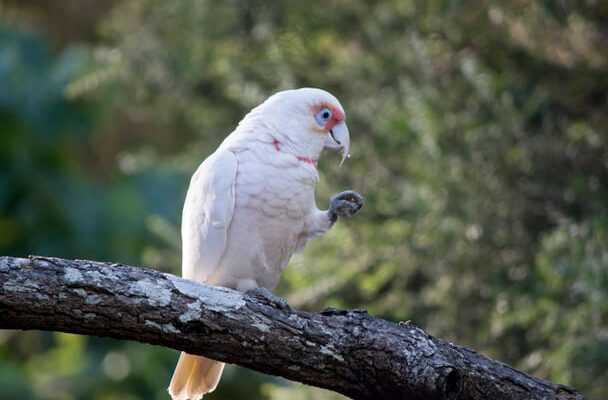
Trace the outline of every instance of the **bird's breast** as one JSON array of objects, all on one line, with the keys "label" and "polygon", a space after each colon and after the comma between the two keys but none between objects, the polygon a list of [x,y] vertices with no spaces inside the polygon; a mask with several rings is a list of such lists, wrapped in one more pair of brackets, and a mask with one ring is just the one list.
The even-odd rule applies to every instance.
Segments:
[{"label": "bird's breast", "polygon": [[314,205],[314,189],[319,178],[318,173],[312,165],[302,163],[292,156],[276,153],[276,160],[269,161],[269,157],[260,158],[254,154],[244,154],[239,162],[235,184],[236,206],[262,212],[266,217],[277,218],[300,219],[305,217],[310,212]]},{"label": "bird's breast", "polygon": [[278,282],[282,271],[295,251],[307,217],[316,207],[314,203],[314,187],[318,179],[316,170],[309,170],[297,164],[278,165],[262,162],[254,158],[245,158],[239,161],[235,184],[235,210],[229,231],[229,248],[223,260],[223,273],[236,277],[240,274],[253,279],[261,286],[272,287]]}]

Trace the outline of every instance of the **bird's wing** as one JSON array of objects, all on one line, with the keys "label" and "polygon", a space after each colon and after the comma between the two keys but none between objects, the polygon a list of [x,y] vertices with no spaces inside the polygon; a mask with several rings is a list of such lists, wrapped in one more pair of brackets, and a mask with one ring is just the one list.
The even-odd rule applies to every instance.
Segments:
[{"label": "bird's wing", "polygon": [[226,247],[228,228],[232,219],[235,205],[235,179],[237,171],[237,163],[236,156],[230,151],[220,149],[206,159],[200,166],[193,176],[187,193],[182,216],[182,274],[185,278],[206,282],[212,276],[218,265]]}]

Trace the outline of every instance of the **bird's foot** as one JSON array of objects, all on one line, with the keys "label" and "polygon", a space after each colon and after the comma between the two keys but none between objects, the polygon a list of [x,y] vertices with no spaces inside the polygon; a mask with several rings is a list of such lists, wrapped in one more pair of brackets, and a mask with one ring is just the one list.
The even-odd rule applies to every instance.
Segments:
[{"label": "bird's foot", "polygon": [[328,211],[330,219],[334,223],[338,217],[344,217],[349,218],[353,216],[356,212],[362,208],[363,204],[363,197],[358,193],[352,190],[348,190],[340,193],[332,198],[330,202],[330,206]]},{"label": "bird's foot", "polygon": [[248,295],[266,300],[269,303],[279,309],[285,310],[291,314],[292,310],[290,306],[286,300],[278,296],[274,295],[271,291],[264,287],[257,287],[246,292]]}]

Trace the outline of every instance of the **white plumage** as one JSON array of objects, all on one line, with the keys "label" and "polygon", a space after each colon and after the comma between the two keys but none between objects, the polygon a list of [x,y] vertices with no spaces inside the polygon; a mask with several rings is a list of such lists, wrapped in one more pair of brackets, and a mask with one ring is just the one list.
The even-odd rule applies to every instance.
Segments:
[{"label": "white plumage", "polygon": [[[192,177],[185,201],[182,220],[182,269],[184,277],[206,283],[246,291],[257,287],[274,288],[278,282],[282,271],[293,254],[303,248],[307,240],[325,233],[336,219],[330,212],[317,209],[314,198],[314,188],[319,179],[315,163],[324,147],[341,149],[345,158],[348,152],[349,140],[342,107],[335,97],[321,89],[305,88],[276,93],[249,113],[213,154],[204,161]],[[182,353],[168,391],[174,400],[197,399],[217,386],[224,364],[207,358]],[[328,109],[330,117],[325,119]]]}]

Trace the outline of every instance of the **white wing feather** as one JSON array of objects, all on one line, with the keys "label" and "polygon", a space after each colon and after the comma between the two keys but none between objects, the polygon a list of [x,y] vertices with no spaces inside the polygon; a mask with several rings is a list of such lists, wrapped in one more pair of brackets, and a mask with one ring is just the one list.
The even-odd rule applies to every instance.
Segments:
[{"label": "white wing feather", "polygon": [[202,282],[207,282],[216,269],[226,248],[227,232],[234,212],[235,202],[235,179],[237,171],[237,161],[234,153],[223,149],[219,149],[202,163],[193,176],[188,189],[184,206],[182,218],[182,274],[184,278],[192,279]]}]

